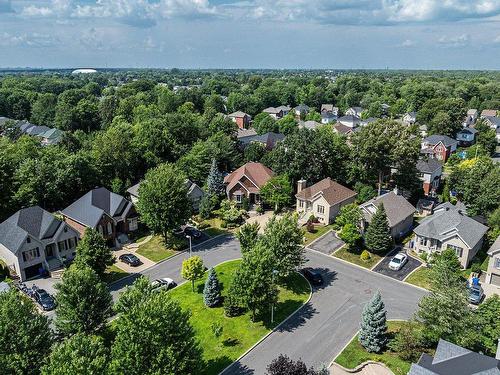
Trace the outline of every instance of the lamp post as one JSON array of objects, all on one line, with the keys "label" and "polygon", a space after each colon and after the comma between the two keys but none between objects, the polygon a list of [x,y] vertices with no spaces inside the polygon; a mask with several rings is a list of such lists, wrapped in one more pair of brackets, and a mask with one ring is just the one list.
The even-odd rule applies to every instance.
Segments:
[{"label": "lamp post", "polygon": [[[272,303],[271,306],[271,325],[274,321],[274,303]],[[272,285],[274,288],[274,277],[278,272],[277,270],[273,270],[272,273]]]},{"label": "lamp post", "polygon": [[192,237],[190,235],[186,235],[186,238],[190,239],[189,240],[189,257],[191,257],[192,253]]}]

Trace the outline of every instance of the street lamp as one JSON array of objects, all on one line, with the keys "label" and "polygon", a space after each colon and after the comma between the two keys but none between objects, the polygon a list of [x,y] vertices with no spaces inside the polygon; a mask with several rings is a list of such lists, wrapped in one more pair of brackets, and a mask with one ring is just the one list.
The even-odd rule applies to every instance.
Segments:
[{"label": "street lamp", "polygon": [[189,240],[189,255],[191,258],[192,250],[192,237],[190,235],[186,235],[186,238],[190,239]]},{"label": "street lamp", "polygon": [[[274,321],[274,303],[272,303],[271,306],[271,325]],[[278,272],[278,271],[273,269],[272,274],[272,285],[274,288],[274,277]]]}]

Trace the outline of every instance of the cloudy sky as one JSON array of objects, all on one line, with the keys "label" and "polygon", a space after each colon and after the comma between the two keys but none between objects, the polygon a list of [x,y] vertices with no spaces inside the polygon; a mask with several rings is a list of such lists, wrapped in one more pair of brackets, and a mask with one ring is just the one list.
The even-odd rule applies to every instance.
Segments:
[{"label": "cloudy sky", "polygon": [[0,67],[153,67],[172,68],[385,68],[428,69],[500,69],[500,0],[33,0],[0,0]]}]

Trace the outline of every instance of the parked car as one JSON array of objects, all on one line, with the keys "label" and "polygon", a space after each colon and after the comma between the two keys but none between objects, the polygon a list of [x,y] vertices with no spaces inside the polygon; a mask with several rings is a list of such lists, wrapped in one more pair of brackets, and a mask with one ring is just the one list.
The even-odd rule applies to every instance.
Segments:
[{"label": "parked car", "polygon": [[34,287],[32,293],[33,297],[37,303],[41,306],[44,311],[50,311],[54,309],[55,309],[56,305],[54,298],[43,289],[39,289],[35,287]]},{"label": "parked car", "polygon": [[184,230],[184,234],[193,238],[199,238],[202,236],[202,232],[195,228],[190,226],[186,226]]},{"label": "parked car", "polygon": [[323,279],[322,275],[318,272],[309,267],[307,267],[302,269],[302,273],[309,282],[314,285],[322,285],[323,283]]},{"label": "parked car", "polygon": [[168,290],[172,289],[177,286],[177,283],[175,282],[170,278],[159,278],[161,279],[157,279],[152,282],[152,287],[156,290],[161,290],[163,289]]},{"label": "parked car", "polygon": [[479,285],[473,285],[469,287],[468,286],[469,294],[469,302],[476,305],[480,304],[484,296],[484,292],[481,286]]},{"label": "parked car", "polygon": [[388,267],[392,270],[397,271],[401,269],[406,263],[408,260],[407,254],[399,253],[393,257],[389,263]]},{"label": "parked car", "polygon": [[180,238],[184,236],[184,229],[181,227],[179,227],[173,230],[174,237],[175,236]]},{"label": "parked car", "polygon": [[142,263],[138,257],[133,254],[127,253],[129,254],[124,254],[119,257],[119,260],[133,267],[136,267],[142,264]]}]

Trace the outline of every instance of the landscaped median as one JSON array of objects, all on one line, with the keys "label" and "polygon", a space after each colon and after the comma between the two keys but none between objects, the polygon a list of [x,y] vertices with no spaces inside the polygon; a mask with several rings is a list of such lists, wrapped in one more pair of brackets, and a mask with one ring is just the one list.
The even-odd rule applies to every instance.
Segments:
[{"label": "landscaped median", "polygon": [[363,260],[361,256],[362,251],[356,248],[354,249],[349,249],[348,246],[344,246],[332,254],[335,257],[368,269],[370,269],[376,265],[384,256],[373,253],[367,251],[368,255],[370,256]]},{"label": "landscaped median", "polygon": [[[206,363],[203,374],[208,375],[217,374],[237,359],[280,323],[307,301],[311,292],[309,284],[300,274],[296,273],[287,280],[284,287],[279,287],[279,302],[275,305],[274,323],[270,323],[270,313],[260,317],[256,322],[252,322],[249,312],[239,316],[229,318],[224,315],[224,310],[222,306],[213,308],[206,307],[203,301],[203,293],[204,279],[195,283],[195,292],[191,291],[191,283],[183,284],[169,292],[172,297],[179,302],[182,308],[191,311],[192,315],[190,320],[195,330],[197,338],[203,351],[203,357]],[[224,296],[230,283],[234,272],[242,261],[236,260],[220,264],[215,267],[222,289],[222,295]],[[218,338],[214,333],[213,324],[222,326],[222,334]]]}]

